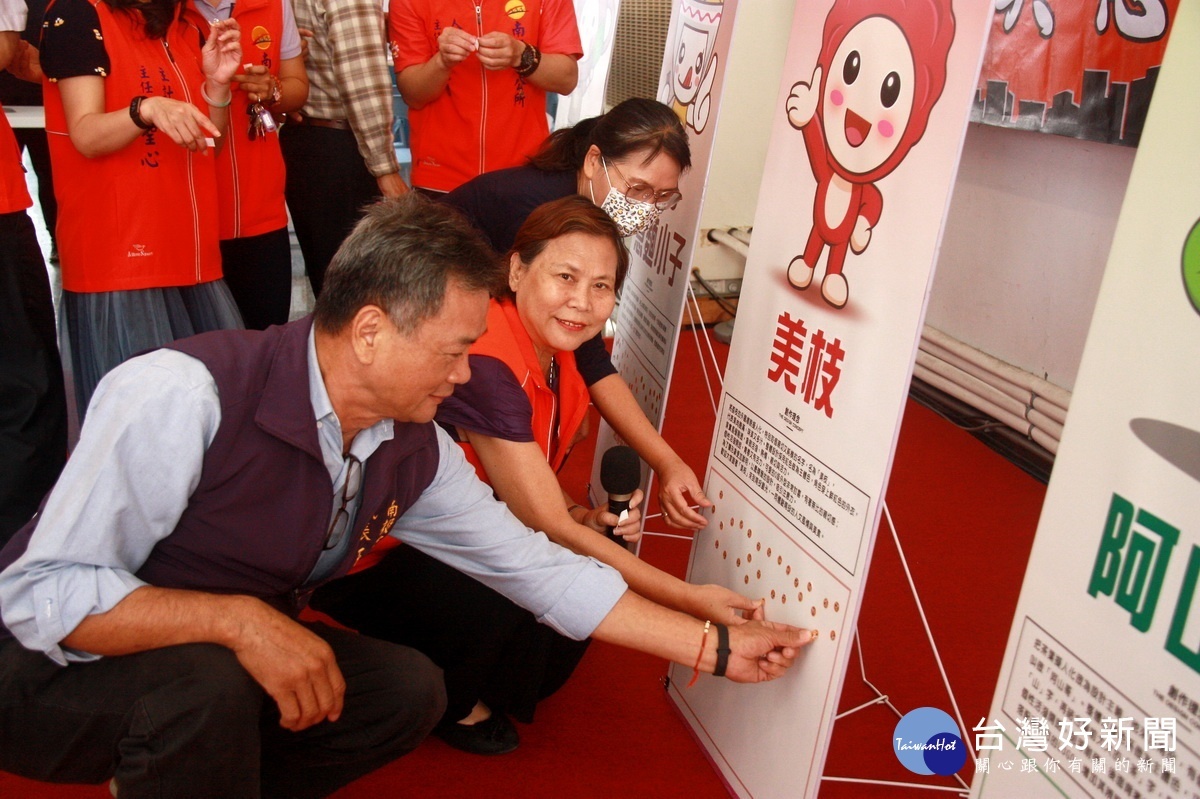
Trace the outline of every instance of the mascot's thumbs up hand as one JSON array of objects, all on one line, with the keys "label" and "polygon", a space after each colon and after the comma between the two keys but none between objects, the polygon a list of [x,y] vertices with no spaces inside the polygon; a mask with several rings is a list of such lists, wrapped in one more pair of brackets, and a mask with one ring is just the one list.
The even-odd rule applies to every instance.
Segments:
[{"label": "mascot's thumbs up hand", "polygon": [[859,254],[865,251],[870,241],[872,232],[871,222],[867,217],[859,216],[856,221],[851,237],[850,242],[851,249],[854,253]]},{"label": "mascot's thumbs up hand", "polygon": [[786,104],[787,115],[790,124],[797,129],[801,129],[810,123],[815,113],[820,89],[822,69],[817,66],[809,83],[801,82],[794,83]]}]

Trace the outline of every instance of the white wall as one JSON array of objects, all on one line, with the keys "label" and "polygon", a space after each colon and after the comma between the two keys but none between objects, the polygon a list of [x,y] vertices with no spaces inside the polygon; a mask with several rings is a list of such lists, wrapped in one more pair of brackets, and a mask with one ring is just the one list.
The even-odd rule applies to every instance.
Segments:
[{"label": "white wall", "polygon": [[1065,388],[1072,390],[1135,152],[1133,148],[1082,141],[1059,136],[972,124],[968,131],[925,322],[973,346]]}]

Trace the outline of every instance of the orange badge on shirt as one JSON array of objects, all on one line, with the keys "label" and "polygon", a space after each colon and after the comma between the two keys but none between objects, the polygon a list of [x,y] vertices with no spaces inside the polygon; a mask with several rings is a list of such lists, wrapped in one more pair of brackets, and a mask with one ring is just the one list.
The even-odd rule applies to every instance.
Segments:
[{"label": "orange badge on shirt", "polygon": [[522,0],[508,0],[505,6],[505,12],[512,20],[519,20],[525,16],[526,12],[526,3]]},{"label": "orange badge on shirt", "polygon": [[252,32],[252,42],[261,50],[268,50],[272,42],[272,37],[268,30],[262,26],[256,26]]}]

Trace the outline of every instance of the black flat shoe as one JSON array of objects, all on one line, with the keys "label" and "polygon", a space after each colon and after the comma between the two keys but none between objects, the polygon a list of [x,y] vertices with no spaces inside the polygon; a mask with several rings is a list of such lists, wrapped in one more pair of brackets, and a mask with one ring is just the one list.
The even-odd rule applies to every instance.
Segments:
[{"label": "black flat shoe", "polygon": [[472,725],[466,725],[453,722],[440,722],[432,732],[451,746],[469,753],[485,755],[498,755],[514,751],[519,746],[519,735],[512,723],[503,713],[494,712],[490,718]]}]

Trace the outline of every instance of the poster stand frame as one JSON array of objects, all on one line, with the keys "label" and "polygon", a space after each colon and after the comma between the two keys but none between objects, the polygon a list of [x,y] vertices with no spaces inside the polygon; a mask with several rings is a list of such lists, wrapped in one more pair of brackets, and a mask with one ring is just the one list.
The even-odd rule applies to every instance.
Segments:
[{"label": "poster stand frame", "polygon": [[[976,753],[965,735],[966,729],[953,690],[950,684],[902,546],[899,535],[885,499],[883,506],[883,511],[901,562],[911,594],[916,604],[918,614],[960,728],[964,733],[963,741],[968,750],[969,755],[973,760]],[[930,785],[926,784],[879,780],[864,778],[832,776],[822,774],[821,781],[879,785],[955,793],[963,798],[969,794],[970,787],[959,774],[953,775],[960,787]],[[835,722],[843,718],[879,704],[885,704],[900,719],[904,714],[891,702],[890,697],[868,679],[862,647],[862,640],[857,626],[854,633],[861,678],[863,683],[875,694],[875,698],[836,715]]]},{"label": "poster stand frame", "polygon": [[[963,741],[972,760],[977,755],[966,735],[967,729],[946,672],[896,527],[885,498],[882,508],[925,634],[959,726],[964,734]],[[692,331],[714,414],[719,410],[708,373],[710,363],[715,373],[718,391],[723,390],[724,378],[712,349],[711,334],[706,328],[702,334],[693,324]],[[861,681],[875,694],[875,698],[835,715],[835,721],[879,704],[887,705],[899,720],[904,715],[891,701],[890,696],[882,691],[868,678],[860,633],[856,627],[854,634]],[[953,778],[959,783],[958,787],[827,775],[822,774],[821,781],[903,787],[954,794],[966,798],[971,787],[956,773]],[[684,301],[696,319],[701,318],[698,299],[689,280]],[[647,536],[686,539],[691,537],[666,533],[644,532],[643,539]],[[701,343],[702,337],[708,346],[708,361]],[[648,490],[652,490],[655,475],[651,472]],[[661,514],[645,517],[643,523]]]},{"label": "poster stand frame", "polygon": [[[701,325],[703,333],[693,323],[691,332],[698,352],[700,365],[714,416],[718,413],[718,402],[717,397],[723,389],[724,380],[712,344],[711,333],[706,326]],[[646,537],[669,538],[691,541],[694,537],[645,530],[645,522],[663,516],[661,512],[643,517],[643,533],[633,553],[639,556],[642,543]],[[690,310],[693,319],[700,320],[702,315],[698,299],[689,280],[685,293],[685,309]],[[646,496],[652,495],[656,478],[655,472],[651,471],[647,483]],[[717,394],[713,390],[713,383],[710,379],[709,370],[710,365],[715,375]],[[702,339],[707,346],[707,360],[704,349],[701,344]]]}]

